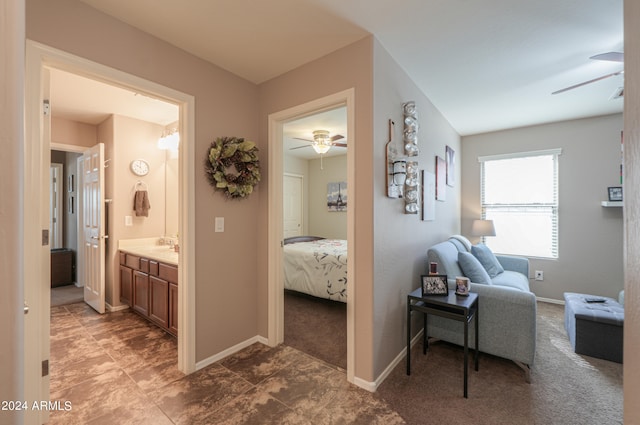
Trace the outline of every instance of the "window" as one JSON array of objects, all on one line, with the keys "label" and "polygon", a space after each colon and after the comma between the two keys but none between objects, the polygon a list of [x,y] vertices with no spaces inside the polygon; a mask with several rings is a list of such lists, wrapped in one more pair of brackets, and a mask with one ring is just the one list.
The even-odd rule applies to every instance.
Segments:
[{"label": "window", "polygon": [[545,258],[558,258],[558,157],[561,153],[560,149],[552,150],[480,157],[481,169],[481,194],[482,218],[494,221],[497,236],[486,239],[486,243],[494,252]]}]

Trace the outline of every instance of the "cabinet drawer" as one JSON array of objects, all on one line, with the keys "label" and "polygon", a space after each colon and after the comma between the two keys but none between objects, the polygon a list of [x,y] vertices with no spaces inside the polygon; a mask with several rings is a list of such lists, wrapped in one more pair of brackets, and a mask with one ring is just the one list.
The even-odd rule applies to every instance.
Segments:
[{"label": "cabinet drawer", "polygon": [[125,265],[136,270],[140,270],[140,257],[130,254],[126,254],[126,256]]},{"label": "cabinet drawer", "polygon": [[159,267],[159,277],[173,283],[178,283],[178,271],[177,267],[161,263],[160,262]]},{"label": "cabinet drawer", "polygon": [[145,258],[140,258],[140,270],[145,273],[149,273],[149,260]]},{"label": "cabinet drawer", "polygon": [[159,264],[158,262],[153,260],[149,260],[149,274],[153,276],[159,276]]}]

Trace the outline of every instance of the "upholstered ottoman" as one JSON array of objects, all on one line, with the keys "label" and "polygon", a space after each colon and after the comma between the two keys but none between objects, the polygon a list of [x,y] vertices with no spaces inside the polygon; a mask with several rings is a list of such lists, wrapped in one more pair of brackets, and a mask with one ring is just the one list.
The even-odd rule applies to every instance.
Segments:
[{"label": "upholstered ottoman", "polygon": [[[611,298],[575,293],[564,293],[565,305],[565,328],[568,334],[572,347],[576,353],[621,363],[623,358],[623,339],[624,307],[615,300]],[[587,302],[591,300],[604,300],[604,302]]]}]

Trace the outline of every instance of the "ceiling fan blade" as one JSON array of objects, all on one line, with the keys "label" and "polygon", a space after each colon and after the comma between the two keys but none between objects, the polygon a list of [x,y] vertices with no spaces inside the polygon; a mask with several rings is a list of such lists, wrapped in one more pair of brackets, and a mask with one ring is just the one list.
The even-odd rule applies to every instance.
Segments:
[{"label": "ceiling fan blade", "polygon": [[313,143],[313,140],[301,138],[295,137],[293,139],[306,141],[307,142]]},{"label": "ceiling fan blade", "polygon": [[294,150],[298,149],[311,147],[311,145],[301,145],[303,146],[298,146],[290,148],[289,150]]},{"label": "ceiling fan blade", "polygon": [[342,139],[345,137],[343,136],[338,134],[336,135],[335,135],[330,139],[332,142],[338,140]]},{"label": "ceiling fan blade", "polygon": [[579,87],[599,81],[614,76],[620,75],[624,72],[623,71],[619,71],[617,72],[608,74],[597,78],[573,85],[551,93],[553,95],[562,93]]},{"label": "ceiling fan blade", "polygon": [[342,147],[346,148],[347,146],[347,144],[345,143],[333,143],[333,145],[331,146]]},{"label": "ceiling fan blade", "polygon": [[608,52],[606,53],[598,54],[590,57],[590,59],[607,61],[620,62],[624,62],[624,53],[620,52]]}]

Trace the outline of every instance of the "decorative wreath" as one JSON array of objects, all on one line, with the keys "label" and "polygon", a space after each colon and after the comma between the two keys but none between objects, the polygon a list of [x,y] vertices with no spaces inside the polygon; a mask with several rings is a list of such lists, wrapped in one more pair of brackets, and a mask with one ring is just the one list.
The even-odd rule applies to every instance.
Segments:
[{"label": "decorative wreath", "polygon": [[223,191],[228,198],[244,198],[253,192],[253,188],[260,180],[260,168],[258,156],[258,150],[254,142],[246,141],[242,138],[230,137],[218,137],[210,146],[205,167],[208,178],[212,186],[217,190]]}]

